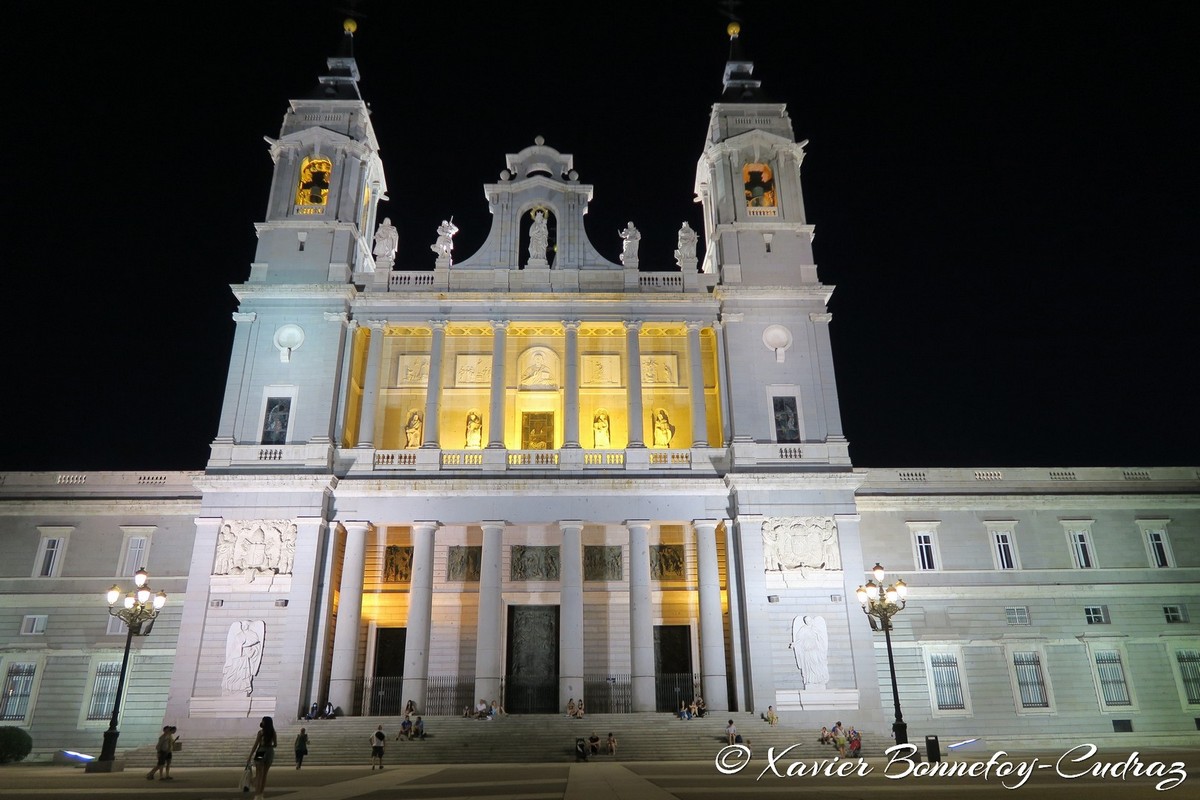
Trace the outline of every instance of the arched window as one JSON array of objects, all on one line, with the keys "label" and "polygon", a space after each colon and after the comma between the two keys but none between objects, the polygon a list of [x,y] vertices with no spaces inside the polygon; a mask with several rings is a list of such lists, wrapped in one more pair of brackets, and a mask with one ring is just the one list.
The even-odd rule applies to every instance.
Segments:
[{"label": "arched window", "polygon": [[773,175],[770,165],[757,162],[748,162],[743,167],[743,179],[747,206],[752,208],[765,207],[776,207],[776,199]]},{"label": "arched window", "polygon": [[332,163],[328,158],[314,156],[305,158],[301,165],[299,181],[296,193],[295,204],[301,207],[324,207],[328,201],[328,194],[331,183]]}]

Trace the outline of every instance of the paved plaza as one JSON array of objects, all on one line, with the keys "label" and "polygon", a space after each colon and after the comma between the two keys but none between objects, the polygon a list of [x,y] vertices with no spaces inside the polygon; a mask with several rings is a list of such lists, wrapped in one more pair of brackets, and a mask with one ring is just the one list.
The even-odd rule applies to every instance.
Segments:
[{"label": "paved plaza", "polygon": [[[811,798],[863,798],[883,793],[890,798],[906,798],[1009,797],[1099,800],[1106,798],[1200,798],[1200,759],[1193,750],[1162,749],[1144,753],[1103,751],[1078,766],[1056,762],[1060,754],[1013,754],[1001,757],[986,752],[921,767],[975,773],[932,776],[913,774],[909,764],[888,764],[885,758],[795,763],[783,756],[771,764],[768,753],[758,753],[744,766],[736,758],[699,762],[619,762],[597,759],[584,763],[547,764],[417,765],[390,763],[381,771],[371,771],[368,764],[296,769],[286,762],[278,763],[269,776],[266,797],[284,800],[392,800],[455,800],[463,798],[486,800],[742,800],[803,796]],[[141,765],[117,774],[87,774],[80,768],[52,765],[0,765],[0,795],[41,800],[95,800],[109,796],[141,800],[205,800],[249,798],[237,788],[240,766],[189,768],[181,757],[172,771],[174,781],[147,781]],[[1108,775],[1068,775],[1093,769],[1106,764]]]}]

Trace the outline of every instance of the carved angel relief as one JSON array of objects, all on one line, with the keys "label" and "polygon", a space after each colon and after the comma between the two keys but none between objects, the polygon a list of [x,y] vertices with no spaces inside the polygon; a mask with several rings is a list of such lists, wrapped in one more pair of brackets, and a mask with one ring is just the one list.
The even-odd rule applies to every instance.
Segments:
[{"label": "carved angel relief", "polygon": [[260,668],[265,638],[265,623],[262,619],[254,620],[245,619],[232,623],[227,636],[226,647],[226,656],[222,676],[222,688],[228,694],[243,695],[250,696],[253,690],[253,680]]},{"label": "carved angel relief", "polygon": [[765,571],[780,571],[801,569],[838,571],[842,569],[836,524],[832,517],[769,517],[764,520],[762,527],[764,551]]},{"label": "carved angel relief", "polygon": [[223,524],[218,535],[213,575],[247,575],[252,581],[255,575],[280,574],[291,574],[295,554],[297,535],[297,525],[287,520],[235,520]]}]

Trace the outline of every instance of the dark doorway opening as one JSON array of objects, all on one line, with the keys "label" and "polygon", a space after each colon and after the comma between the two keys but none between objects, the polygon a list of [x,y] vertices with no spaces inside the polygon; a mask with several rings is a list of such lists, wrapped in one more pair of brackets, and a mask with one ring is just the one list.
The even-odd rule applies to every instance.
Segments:
[{"label": "dark doorway opening", "polygon": [[507,713],[554,713],[558,712],[559,606],[526,606],[514,605],[508,607],[507,665],[504,694],[504,706]]},{"label": "dark doorway opening", "polygon": [[369,713],[373,715],[400,715],[404,706],[402,690],[406,641],[406,628],[377,628],[376,633],[376,644],[373,675],[369,692]]}]

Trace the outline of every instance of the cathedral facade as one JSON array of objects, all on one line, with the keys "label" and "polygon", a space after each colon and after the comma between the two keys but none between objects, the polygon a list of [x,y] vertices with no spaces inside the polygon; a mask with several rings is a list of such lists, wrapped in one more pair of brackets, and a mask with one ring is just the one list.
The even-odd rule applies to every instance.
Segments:
[{"label": "cathedral facade", "polygon": [[[784,105],[764,100],[750,62],[731,58],[695,172],[704,229],[680,227],[674,265],[640,263],[637,226],[626,226],[619,263],[602,258],[583,227],[594,187],[581,182],[572,157],[534,138],[484,189],[493,227],[480,250],[459,260],[450,219],[425,253],[400,249],[392,223],[377,212],[388,185],[353,57],[334,57],[310,96],[292,101],[269,151],[275,170],[248,280],[237,286],[236,331],[220,419],[206,467],[193,473],[11,473],[0,477],[0,531],[8,556],[0,570],[0,724],[28,727],[38,748],[93,747],[112,710],[126,629],[103,608],[103,591],[143,566],[170,599],[151,629],[135,637],[122,713],[122,746],[149,743],[164,723],[198,736],[225,734],[264,714],[293,719],[328,701],[344,715],[398,714],[409,699],[426,715],[457,714],[480,698],[500,700],[510,713],[558,713],[573,699],[598,712],[667,712],[700,695],[710,710],[767,711],[810,730],[842,718],[883,739],[901,705],[912,732],[1037,742],[1087,734],[1093,742],[1192,742],[1200,724],[1200,543],[1200,482],[1196,468],[855,469],[841,425],[827,305],[833,289],[819,281],[801,187],[803,151]],[[908,601],[883,636],[864,612],[859,590],[904,578]]]}]

